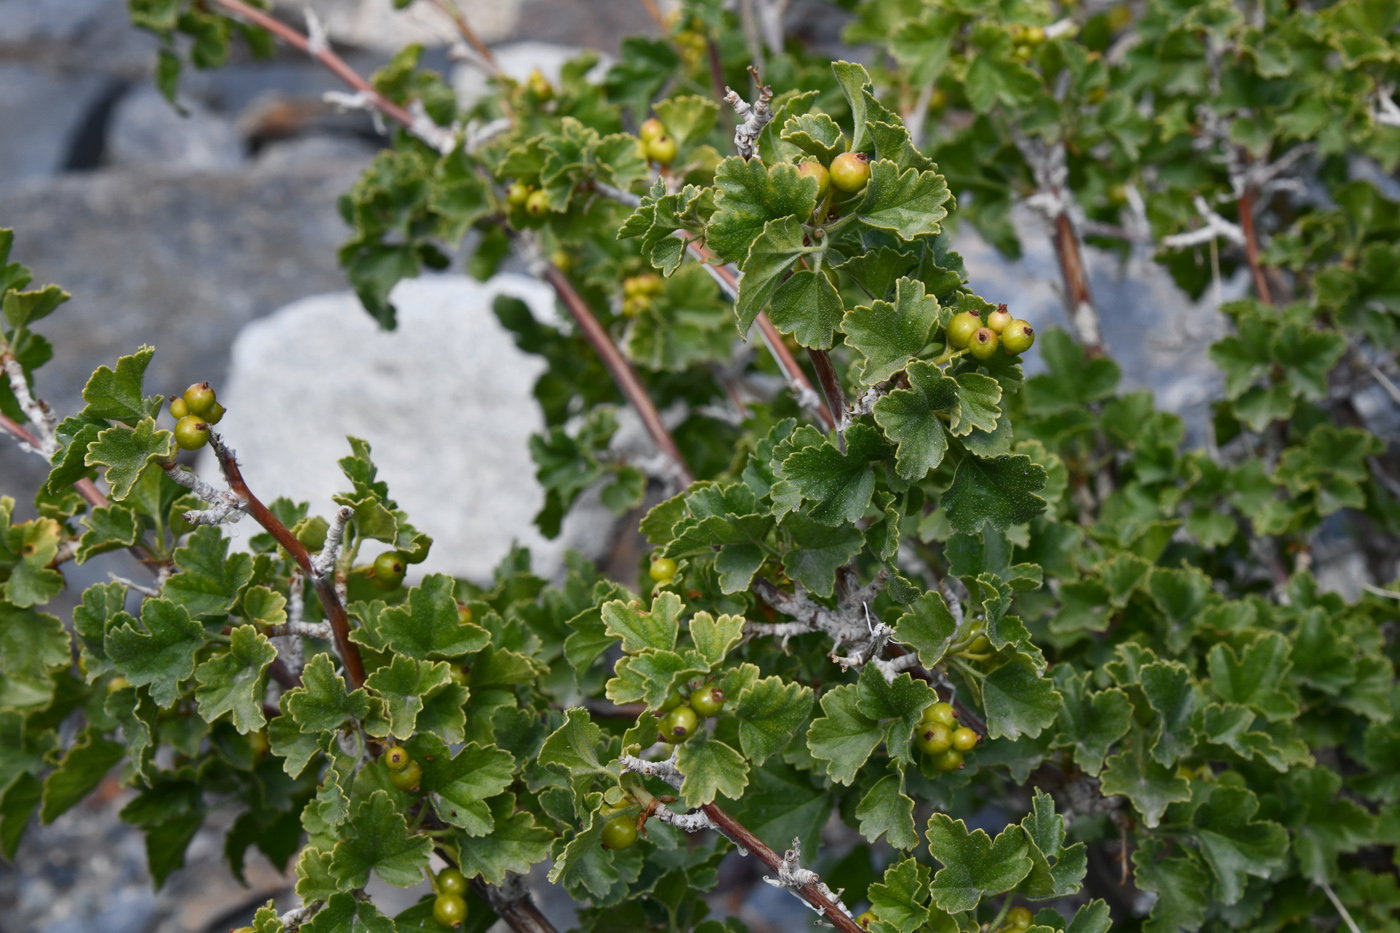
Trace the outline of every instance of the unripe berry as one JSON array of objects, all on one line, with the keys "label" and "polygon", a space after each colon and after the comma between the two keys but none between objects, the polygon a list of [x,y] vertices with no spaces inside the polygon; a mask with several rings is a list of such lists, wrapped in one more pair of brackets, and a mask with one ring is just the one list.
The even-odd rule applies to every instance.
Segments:
[{"label": "unripe berry", "polygon": [[171,395],[169,402],[169,412],[177,421],[189,415],[190,413],[187,405],[182,397],[177,395]]},{"label": "unripe berry", "polygon": [[1044,42],[1046,38],[1046,34],[1044,28],[1039,26],[1032,26],[1027,29],[1023,38],[1026,43],[1033,46]]},{"label": "unripe berry", "polygon": [[723,691],[717,687],[705,687],[691,693],[689,706],[700,716],[708,718],[718,715],[722,710],[725,698]]},{"label": "unripe berry", "polygon": [[973,335],[982,325],[978,315],[965,311],[955,315],[948,325],[946,333],[948,345],[955,349],[965,349],[970,345]]},{"label": "unripe berry", "polygon": [[930,98],[930,110],[935,112],[940,111],[948,104],[948,93],[941,87],[935,89]]},{"label": "unripe berry", "polygon": [[255,731],[247,734],[246,739],[254,761],[260,762],[266,758],[270,750],[270,741],[265,731]]},{"label": "unripe berry", "polygon": [[682,705],[685,701],[678,689],[673,688],[668,694],[666,698],[657,709],[658,713],[666,714],[678,707]]},{"label": "unripe berry", "polygon": [[818,185],[817,197],[819,201],[825,197],[830,187],[830,172],[818,161],[806,161],[799,164],[798,168],[799,176],[816,178]]},{"label": "unripe berry", "polygon": [[646,142],[646,149],[648,158],[664,166],[669,164],[675,159],[677,152],[677,146],[674,139],[667,135],[660,135]]},{"label": "unripe berry", "polygon": [[697,714],[688,706],[679,706],[666,715],[660,725],[660,740],[672,744],[677,744],[685,741],[691,737],[697,729],[699,722]]},{"label": "unripe berry", "polygon": [[373,573],[371,580],[377,588],[388,591],[396,588],[401,584],[406,572],[407,563],[404,555],[396,551],[390,551],[376,557],[373,566]]},{"label": "unripe berry", "polygon": [[211,425],[217,424],[225,414],[226,409],[220,404],[216,400],[204,417],[207,423]]},{"label": "unripe berry", "polygon": [[830,176],[831,183],[839,192],[850,195],[860,191],[866,184],[871,174],[868,158],[864,153],[846,152],[835,157],[831,163]]},{"label": "unripe berry", "polygon": [[401,771],[409,765],[411,761],[410,756],[406,749],[400,746],[394,746],[383,753],[383,763],[392,771]]},{"label": "unripe berry", "polygon": [[855,922],[862,928],[868,929],[871,923],[877,919],[872,911],[866,911],[855,917]]},{"label": "unripe berry", "polygon": [[449,867],[438,873],[435,879],[437,890],[442,894],[464,895],[467,889],[468,881],[459,869]]},{"label": "unripe berry", "polygon": [[664,290],[665,286],[660,275],[648,272],[635,277],[637,291],[638,295],[660,295]]},{"label": "unripe berry", "polygon": [[552,252],[550,256],[550,262],[563,273],[567,274],[572,269],[572,258],[570,254],[561,249]]},{"label": "unripe berry", "polygon": [[922,723],[939,723],[951,730],[956,727],[956,713],[954,708],[951,704],[944,702],[935,702],[924,709],[922,716]]},{"label": "unripe berry", "polygon": [[1018,319],[1010,322],[1002,334],[1002,343],[1007,353],[1018,355],[1027,351],[1034,344],[1035,334],[1033,327],[1026,321]]},{"label": "unripe berry", "polygon": [[547,194],[541,190],[537,190],[530,193],[527,198],[525,204],[525,210],[530,216],[538,218],[546,215],[550,209],[549,200]]},{"label": "unripe berry", "polygon": [[1029,928],[1033,919],[1031,912],[1023,906],[1010,908],[1004,920],[1002,929],[1008,931],[1022,931]]},{"label": "unripe berry", "polygon": [[539,69],[533,69],[528,78],[528,87],[542,103],[553,99],[553,90],[552,86]]},{"label": "unripe berry", "polygon": [[639,316],[653,309],[654,303],[649,297],[642,295],[634,295],[624,299],[621,308],[621,313],[625,316],[630,318]]},{"label": "unripe berry", "polygon": [[470,607],[460,603],[458,605],[458,620],[460,625],[470,624],[473,620],[473,613]]},{"label": "unripe berry", "polygon": [[951,738],[952,747],[961,752],[971,751],[980,742],[980,735],[969,727],[961,727],[953,731]]},{"label": "unripe berry", "polygon": [[637,841],[638,833],[634,819],[625,815],[619,815],[604,825],[601,835],[602,846],[609,850],[624,850],[631,847]]},{"label": "unripe berry", "polygon": [[418,762],[410,760],[401,770],[391,771],[389,775],[390,781],[397,789],[408,792],[416,790],[421,782],[422,768]]},{"label": "unripe berry", "polygon": [[188,408],[189,413],[202,417],[206,415],[215,402],[215,393],[209,383],[205,381],[191,385],[184,393],[184,400]]},{"label": "unripe berry", "polygon": [[506,198],[509,205],[513,207],[520,207],[524,206],[530,194],[530,187],[520,181],[515,181],[508,186],[506,190]]},{"label": "unripe berry", "polygon": [[207,423],[200,417],[192,414],[181,418],[177,423],[174,430],[175,440],[181,449],[194,451],[201,448],[208,442],[210,431]]},{"label": "unripe berry", "polygon": [[1000,340],[997,334],[989,328],[983,327],[975,332],[968,347],[968,351],[971,355],[980,360],[986,360],[992,357],[1000,346]]},{"label": "unripe berry", "polygon": [[659,119],[652,117],[644,121],[639,128],[639,137],[644,142],[648,142],[666,134],[665,128]]},{"label": "unripe berry", "polygon": [[663,557],[653,559],[648,572],[651,579],[657,584],[666,585],[673,581],[677,571],[677,564],[674,559]]},{"label": "unripe berry", "polygon": [[921,751],[927,754],[938,754],[948,749],[952,743],[952,733],[947,725],[940,723],[935,722],[931,723],[922,723],[916,732],[915,739]]},{"label": "unripe berry", "polygon": [[950,747],[934,757],[933,764],[936,769],[946,773],[963,768],[963,754],[959,750]]},{"label": "unripe berry", "polygon": [[467,914],[467,907],[464,898],[458,894],[442,894],[435,899],[433,907],[433,917],[439,924],[454,929],[460,927]]},{"label": "unripe berry", "polygon": [[986,326],[998,334],[1001,335],[1005,329],[1013,320],[1012,316],[1006,308],[1006,304],[1002,304],[994,311],[989,314],[987,319]]}]

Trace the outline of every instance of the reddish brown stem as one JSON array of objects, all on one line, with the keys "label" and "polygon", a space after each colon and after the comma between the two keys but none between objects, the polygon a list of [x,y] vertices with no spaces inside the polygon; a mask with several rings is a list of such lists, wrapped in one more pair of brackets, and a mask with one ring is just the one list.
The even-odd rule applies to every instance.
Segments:
[{"label": "reddish brown stem", "polygon": [[1258,241],[1254,223],[1254,208],[1256,193],[1253,187],[1246,187],[1239,201],[1240,226],[1245,239],[1245,251],[1259,299],[1266,304],[1273,305],[1274,301],[1260,258]]},{"label": "reddish brown stem", "polygon": [[365,79],[358,74],[341,58],[329,49],[314,49],[306,36],[267,13],[240,0],[207,0],[212,4],[222,8],[254,25],[264,29],[319,61],[344,82],[367,96],[371,105],[381,112],[407,127],[412,126],[413,118],[409,112],[381,94]]},{"label": "reddish brown stem", "polygon": [[466,40],[489,67],[499,75],[500,67],[489,47],[485,45],[464,17],[460,10],[452,0],[432,0],[433,4],[452,20],[459,33]]},{"label": "reddish brown stem", "polygon": [[362,659],[357,646],[351,641],[348,617],[336,591],[334,575],[320,576],[313,571],[309,552],[284,524],[252,493],[242,475],[233,452],[223,443],[219,435],[211,433],[210,440],[230,490],[244,502],[248,514],[288,552],[311,581],[331,625],[336,647],[352,690],[362,687],[365,681],[365,672]]},{"label": "reddish brown stem", "polygon": [[1073,225],[1067,214],[1061,213],[1056,217],[1054,243],[1064,282],[1067,311],[1074,331],[1088,356],[1100,356],[1103,352],[1102,338],[1097,313],[1093,301],[1081,246]]},{"label": "reddish brown stem", "polygon": [[623,356],[566,276],[551,263],[547,268],[545,278],[554,289],[608,369],[622,393],[640,417],[657,447],[674,463],[683,484],[687,486],[693,482],[693,476],[672,436],[664,424],[653,402],[628,361]]},{"label": "reddish brown stem", "polygon": [[841,452],[845,452],[844,432],[848,424],[847,414],[848,410],[843,388],[830,356],[826,350],[810,349],[809,356],[826,400],[828,409],[837,432],[838,445]]},{"label": "reddish brown stem", "polygon": [[725,98],[727,90],[723,74],[723,68],[718,45],[712,38],[707,37],[706,41],[708,62],[715,96],[721,100]]},{"label": "reddish brown stem", "polygon": [[[721,809],[718,805],[711,803],[703,806],[702,810],[725,836],[754,855],[776,874],[783,866],[783,859],[761,840]],[[806,902],[819,911],[825,921],[844,933],[867,933],[864,929],[831,900],[814,884],[805,884],[793,888]]]},{"label": "reddish brown stem", "polygon": [[667,24],[665,18],[660,9],[654,0],[642,0],[642,4],[645,8],[648,14],[663,33],[667,31]]}]

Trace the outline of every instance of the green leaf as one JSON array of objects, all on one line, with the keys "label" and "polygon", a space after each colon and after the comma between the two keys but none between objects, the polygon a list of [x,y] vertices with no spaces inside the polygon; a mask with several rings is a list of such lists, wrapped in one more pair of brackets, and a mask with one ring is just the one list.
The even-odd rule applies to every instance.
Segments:
[{"label": "green leaf", "polygon": [[1168,804],[1190,800],[1190,783],[1173,770],[1153,760],[1140,743],[1108,760],[1106,768],[1101,776],[1102,792],[1105,796],[1120,795],[1127,797],[1142,816],[1146,827],[1156,828]]},{"label": "green leaf", "polygon": [[835,330],[841,325],[845,309],[837,290],[825,274],[819,270],[805,270],[799,269],[777,288],[771,299],[769,318],[781,333],[792,334],[799,345],[809,348],[828,349],[832,347]]},{"label": "green leaf", "polygon": [[423,733],[411,741],[407,746],[415,761],[422,762],[423,773],[420,786],[444,822],[463,829],[470,836],[486,835],[493,831],[493,820],[486,801],[502,793],[513,782],[514,758],[509,752],[493,747],[484,748],[475,742],[467,744],[454,756],[448,746],[435,736]]},{"label": "green leaf", "polygon": [[115,426],[99,432],[95,440],[88,447],[83,461],[88,467],[99,466],[107,467],[106,474],[111,499],[119,502],[126,497],[149,462],[169,459],[174,453],[173,435],[170,431],[156,430],[154,418],[143,418],[134,430],[123,426]]},{"label": "green leaf", "polygon": [[919,838],[913,818],[914,800],[902,792],[902,782],[898,773],[891,773],[880,779],[861,800],[855,811],[855,816],[859,823],[859,831],[869,842],[874,843],[886,833],[889,844],[900,849],[911,850],[919,845]]},{"label": "green leaf", "polygon": [[179,684],[194,674],[196,654],[206,642],[205,628],[192,619],[185,608],[165,599],[153,598],[143,602],[139,629],[132,617],[123,612],[114,618],[105,638],[104,651],[115,667],[135,686],[149,685],[152,699],[162,708],[170,708],[179,696]]},{"label": "green leaf", "polygon": [[907,672],[901,673],[888,682],[875,665],[867,664],[862,669],[858,683],[858,711],[864,716],[883,724],[890,720],[886,742],[892,757],[907,764],[911,759],[911,742],[914,730],[920,723],[923,711],[938,699],[936,692],[922,680],[916,680]]},{"label": "green leaf", "polygon": [[172,576],[166,584],[162,594],[173,603],[182,606],[194,617],[224,615],[232,607],[239,593],[253,576],[253,558],[245,553],[229,554],[231,543],[215,526],[198,527],[188,538],[185,546],[175,551],[174,562],[181,572]]},{"label": "green leaf", "polygon": [[1228,644],[1217,644],[1208,656],[1212,687],[1223,700],[1248,706],[1271,721],[1281,721],[1296,718],[1299,712],[1298,703],[1288,694],[1286,674],[1291,666],[1289,643],[1281,633],[1271,632],[1260,637],[1246,648],[1240,658]]},{"label": "green leaf", "polygon": [[892,390],[873,404],[873,416],[889,440],[897,444],[896,467],[899,476],[915,483],[941,463],[948,448],[947,433],[937,413],[954,407],[958,402],[958,382],[944,375],[936,366],[920,361],[914,361],[904,371],[910,387]]},{"label": "green leaf", "polygon": [[249,624],[232,629],[228,652],[212,656],[196,667],[195,676],[199,685],[196,692],[200,716],[210,723],[226,712],[231,712],[234,725],[240,735],[259,730],[267,723],[262,708],[266,685],[267,669],[278,654],[268,639]]},{"label": "green leaf", "polygon": [[133,545],[139,537],[141,531],[135,511],[122,505],[112,505],[108,507],[95,507],[82,523],[87,529],[80,540],[75,556],[76,563],[81,564],[93,556]]},{"label": "green leaf", "polygon": [[844,134],[834,120],[822,112],[790,116],[783,126],[781,138],[809,155],[815,156],[823,165],[829,165],[834,157],[845,151]]},{"label": "green leaf", "polygon": [[1069,665],[1057,665],[1053,672],[1054,680],[1063,700],[1058,719],[1060,744],[1073,749],[1076,764],[1090,775],[1098,774],[1111,747],[1127,734],[1132,724],[1132,704],[1127,694],[1116,687],[1090,693],[1088,688],[1089,673],[1076,674]]},{"label": "green leaf", "polygon": [[886,869],[882,881],[870,885],[867,896],[872,910],[880,921],[895,926],[900,933],[913,933],[931,922],[932,910],[929,901],[931,869],[912,858],[908,858],[896,862]]},{"label": "green leaf", "polygon": [[1041,78],[1023,65],[1001,56],[984,54],[974,56],[965,81],[966,92],[973,109],[978,113],[986,113],[1000,101],[1009,108],[1016,108],[1027,104],[1041,87]]},{"label": "green leaf", "polygon": [[668,98],[655,104],[653,109],[657,117],[665,127],[668,135],[675,139],[678,147],[684,149],[688,141],[701,139],[716,126],[720,109],[719,104],[709,98],[692,95]]},{"label": "green leaf", "polygon": [[732,708],[732,713],[738,722],[740,745],[744,754],[757,766],[787,747],[796,731],[806,722],[812,708],[814,697],[812,689],[802,684],[786,682],[779,676],[770,676],[757,681],[741,693]]},{"label": "green leaf", "polygon": [[1055,722],[1062,705],[1062,698],[1050,680],[1039,673],[1033,658],[1017,650],[1008,661],[988,674],[983,683],[983,701],[989,738],[1007,737],[1015,740],[1023,734],[1032,737],[1040,736],[1041,731]]},{"label": "green leaf", "polygon": [[44,705],[52,694],[51,672],[72,664],[69,637],[58,617],[39,612],[31,607],[18,607],[0,600],[0,671],[7,679],[23,682],[32,689],[35,705]]},{"label": "green leaf", "polygon": [[994,431],[1001,412],[999,405],[1002,395],[1002,388],[994,378],[978,373],[962,373],[956,377],[958,405],[952,413],[949,429],[954,436],[968,436],[974,429],[986,432]]},{"label": "green leaf", "polygon": [[859,528],[849,524],[834,528],[800,513],[788,515],[781,526],[791,540],[792,548],[784,554],[783,563],[787,575],[815,595],[829,597],[834,591],[836,571],[858,553],[864,545],[864,536]]},{"label": "green leaf", "polygon": [[663,590],[654,597],[650,610],[642,611],[639,603],[616,600],[603,604],[602,617],[608,634],[621,640],[624,652],[634,653],[646,650],[674,650],[679,633],[678,618],[684,607],[678,595]]},{"label": "green leaf", "polygon": [[1300,739],[1277,740],[1267,732],[1250,730],[1257,717],[1254,711],[1236,704],[1213,704],[1205,708],[1201,729],[1201,736],[1203,740],[1229,749],[1244,759],[1259,758],[1279,772],[1286,773],[1294,764],[1314,765],[1314,758],[1309,754],[1307,744]]},{"label": "green leaf", "polygon": [[1031,871],[1032,863],[1027,855],[1028,843],[1020,827],[1009,827],[993,839],[980,828],[970,833],[962,820],[955,821],[945,813],[933,813],[926,831],[931,854],[944,866],[934,877],[931,888],[934,903],[945,912],[954,913],[975,909],[983,897],[996,895],[1012,889]]},{"label": "green leaf", "polygon": [[88,729],[64,755],[62,759],[43,781],[41,819],[46,825],[78,803],[97,787],[110,770],[125,756],[126,750],[121,744],[102,738],[95,729]]},{"label": "green leaf", "polygon": [[574,776],[607,775],[598,758],[597,749],[602,740],[600,728],[592,722],[586,710],[579,708],[571,708],[565,712],[565,722],[546,739],[537,759],[539,764]]},{"label": "green leaf", "polygon": [[1207,801],[1196,810],[1193,819],[1201,854],[1216,876],[1216,892],[1221,904],[1232,905],[1241,899],[1249,876],[1269,878],[1272,869],[1283,864],[1287,858],[1289,838],[1283,827],[1273,822],[1252,820],[1260,807],[1256,796],[1247,788],[1219,786],[1213,788]]},{"label": "green leaf", "polygon": [[336,674],[334,665],[329,655],[323,653],[315,656],[303,667],[302,686],[287,692],[287,712],[305,732],[327,732],[338,729],[349,719],[362,721],[370,716],[371,699],[363,688],[347,693],[345,681]]},{"label": "green leaf", "polygon": [[397,887],[411,887],[423,880],[423,872],[432,851],[432,840],[427,836],[410,833],[404,816],[397,811],[389,794],[383,790],[377,790],[361,801],[344,829],[341,841],[335,845],[330,864],[330,874],[345,887],[361,888],[367,883],[371,871],[387,883]]},{"label": "green leaf", "polygon": [[782,469],[784,476],[798,486],[804,499],[812,502],[809,512],[810,517],[823,524],[835,527],[853,524],[861,518],[870,503],[875,481],[874,464],[888,456],[888,449],[880,433],[868,424],[856,423],[846,431],[846,452],[840,452],[835,445],[823,438],[820,444],[798,448],[785,458]]},{"label": "green leaf", "polygon": [[1064,848],[1065,827],[1063,818],[1055,811],[1053,799],[1038,788],[1034,795],[1032,811],[1020,822],[1028,843],[1027,854],[1034,866],[1019,887],[1019,893],[1030,899],[1041,900],[1067,896],[1077,892],[1087,871],[1087,847],[1082,841]]},{"label": "green leaf", "polygon": [[939,322],[939,301],[926,293],[922,281],[905,277],[897,281],[894,303],[876,300],[868,306],[859,306],[846,312],[841,328],[847,337],[846,342],[865,358],[860,375],[861,384],[868,387],[889,379],[906,367],[928,342],[934,328]]},{"label": "green leaf", "polygon": [[966,456],[959,465],[951,486],[943,495],[942,504],[953,530],[975,534],[985,523],[1001,530],[1027,522],[1044,512],[1047,503],[1035,493],[1045,487],[1046,470],[1024,455],[1006,455],[988,459]]},{"label": "green leaf", "polygon": [[135,354],[119,358],[115,372],[104,365],[93,373],[81,394],[87,405],[81,414],[86,417],[123,422],[130,426],[139,424],[158,409],[159,396],[147,400],[142,394],[144,374],[155,352],[152,347],[142,346]]},{"label": "green leaf", "polygon": [[803,244],[803,233],[800,221],[793,216],[766,223],[745,254],[735,307],[737,329],[741,336],[746,336],[757,317],[774,298],[789,271],[800,256],[813,250]]},{"label": "green leaf", "polygon": [[446,662],[417,661],[402,655],[396,655],[391,663],[374,671],[366,680],[365,686],[383,701],[385,713],[388,717],[390,734],[401,740],[407,739],[414,734],[419,714],[423,708],[426,697],[451,682],[451,668]]},{"label": "green leaf", "polygon": [[[715,173],[715,209],[706,231],[706,244],[725,261],[742,261],[751,255],[751,247],[769,223],[790,217],[794,229],[800,229],[800,224],[816,207],[817,183],[815,179],[800,175],[795,165],[781,163],[766,167],[761,160],[730,157],[721,162]],[[744,262],[744,271],[748,275],[750,263]]]},{"label": "green leaf", "polygon": [[1280,796],[1282,805],[1271,812],[1293,831],[1293,848],[1300,872],[1313,883],[1337,881],[1339,874],[1338,857],[1375,842],[1376,818],[1353,801],[1339,796],[1342,777],[1325,766],[1309,769],[1296,769],[1289,774]]},{"label": "green leaf", "polygon": [[1152,731],[1151,753],[1154,759],[1163,766],[1171,766],[1181,757],[1190,753],[1195,744],[1199,708],[1196,686],[1188,668],[1184,665],[1170,661],[1161,661],[1143,665],[1139,672],[1139,679],[1143,693],[1156,716]]},{"label": "green leaf", "polygon": [[858,222],[867,227],[888,232],[906,241],[939,233],[952,198],[946,179],[935,171],[922,171],[912,168],[902,171],[898,163],[883,158],[870,163],[871,174],[864,200],[858,212]]},{"label": "green leaf", "polygon": [[300,928],[307,933],[395,933],[395,923],[384,915],[368,900],[362,900],[349,893],[331,894],[325,906],[307,923]]},{"label": "green leaf", "polygon": [[145,783],[150,784],[155,776],[156,770],[151,766],[158,738],[157,708],[147,692],[128,686],[117,690],[109,691],[104,702],[103,711],[120,725],[122,732],[122,739],[133,770]]},{"label": "green leaf", "polygon": [[479,876],[488,884],[501,884],[510,872],[526,874],[532,866],[548,857],[553,836],[549,830],[537,825],[529,812],[515,812],[516,795],[502,794],[487,801],[493,826],[490,835],[478,836],[458,835],[460,869],[469,878]]},{"label": "green leaf", "polygon": [[851,108],[853,124],[853,134],[848,151],[863,152],[867,148],[866,101],[863,92],[871,83],[866,69],[861,64],[843,61],[832,62],[831,68]]},{"label": "green leaf", "polygon": [[754,769],[750,775],[750,784],[742,799],[726,809],[765,843],[780,850],[790,845],[794,837],[801,838],[804,851],[815,851],[820,839],[821,830],[831,815],[831,796],[824,780],[809,771],[800,771],[775,759],[769,759],[764,767]]},{"label": "green leaf", "polygon": [[820,703],[823,715],[813,720],[807,735],[807,743],[813,758],[826,762],[826,772],[837,784],[850,785],[857,772],[884,738],[887,730],[878,721],[861,713],[858,685],[850,684],[829,689],[821,698]]},{"label": "green leaf", "polygon": [[699,730],[690,740],[679,746],[677,758],[677,769],[685,777],[680,791],[687,807],[696,808],[712,802],[719,792],[734,800],[741,797],[748,782],[749,764],[743,755],[725,743],[712,737],[705,730]]},{"label": "green leaf", "polygon": [[921,666],[930,670],[940,663],[957,632],[957,625],[942,596],[934,591],[928,591],[917,597],[900,617],[895,626],[895,640],[913,648],[918,653]]},{"label": "green leaf", "polygon": [[419,660],[449,660],[480,651],[490,642],[490,634],[478,625],[460,620],[455,593],[455,581],[445,574],[430,574],[417,586],[410,589],[406,603],[386,609],[379,617],[379,631],[384,640],[397,652]]},{"label": "green leaf", "polygon": [[1202,926],[1209,903],[1210,876],[1195,857],[1188,854],[1182,857],[1158,858],[1168,843],[1148,837],[1133,854],[1134,878],[1139,888],[1158,894],[1150,918],[1143,927],[1147,933],[1175,933],[1179,930],[1196,931]]},{"label": "green leaf", "polygon": [[60,305],[70,299],[71,295],[54,285],[49,285],[43,288],[27,291],[12,290],[4,293],[3,308],[3,315],[6,322],[12,328],[18,328],[48,316]]},{"label": "green leaf", "polygon": [[690,634],[698,652],[709,664],[712,668],[720,666],[731,649],[742,639],[745,617],[738,615],[722,615],[716,620],[709,613],[699,612],[693,616],[689,625]]}]

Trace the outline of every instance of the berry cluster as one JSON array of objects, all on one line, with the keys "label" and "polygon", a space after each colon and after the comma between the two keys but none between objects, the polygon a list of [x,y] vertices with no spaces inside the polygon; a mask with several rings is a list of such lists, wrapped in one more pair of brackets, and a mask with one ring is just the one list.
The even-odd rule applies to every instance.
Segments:
[{"label": "berry cluster", "polygon": [[224,407],[217,402],[215,393],[208,381],[192,384],[182,395],[171,395],[169,401],[169,411],[177,421],[174,431],[176,442],[181,449],[194,451],[202,447],[209,441],[210,426],[219,423],[225,412]]},{"label": "berry cluster", "polygon": [[964,753],[970,751],[978,744],[980,737],[976,731],[964,726],[958,726],[955,707],[945,702],[936,702],[925,709],[915,736],[915,742],[923,753],[933,756],[932,763],[936,769],[943,772],[958,770],[964,766]]},{"label": "berry cluster", "polygon": [[1012,356],[1027,352],[1034,343],[1035,331],[1027,321],[1013,318],[1003,303],[994,311],[988,314],[984,323],[980,316],[971,312],[960,312],[953,317],[947,328],[947,341],[950,348],[956,350],[964,350],[979,360],[986,360],[992,357],[1000,347]]},{"label": "berry cluster", "polygon": [[422,775],[422,766],[412,759],[407,750],[400,746],[393,746],[383,753],[382,760],[389,772],[390,782],[397,788],[406,792],[412,792],[418,789]]},{"label": "berry cluster", "polygon": [[540,218],[546,215],[550,210],[548,195],[542,190],[518,180],[507,186],[506,195],[507,204],[512,208],[520,209],[533,218]]},{"label": "berry cluster", "polygon": [[442,925],[454,929],[461,926],[467,915],[467,905],[464,897],[468,883],[466,877],[458,869],[449,867],[438,873],[433,879],[433,887],[436,895],[433,907],[433,918]]},{"label": "berry cluster", "polygon": [[680,690],[673,690],[657,711],[662,717],[656,742],[674,745],[685,742],[697,731],[701,720],[719,715],[723,709],[725,698],[724,691],[712,683],[697,681],[690,685],[688,696],[682,694]]},{"label": "berry cluster", "polygon": [[643,122],[639,130],[640,152],[645,159],[659,164],[664,167],[668,165],[675,159],[677,152],[677,145],[673,137],[668,134],[664,125],[657,118],[653,117]]},{"label": "berry cluster", "polygon": [[659,275],[651,272],[623,279],[624,298],[621,309],[623,316],[635,317],[654,307],[654,299],[664,292],[664,284]]}]

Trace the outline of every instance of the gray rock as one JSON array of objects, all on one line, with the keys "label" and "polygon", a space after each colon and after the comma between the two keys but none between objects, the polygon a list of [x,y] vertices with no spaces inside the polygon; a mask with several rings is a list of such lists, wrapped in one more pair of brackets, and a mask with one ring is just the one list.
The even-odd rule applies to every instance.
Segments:
[{"label": "gray rock", "polygon": [[[446,276],[404,281],[393,291],[400,326],[393,332],[382,332],[349,292],[306,298],[248,326],[234,343],[229,377],[219,394],[228,411],[218,429],[237,452],[250,487],[266,501],[279,496],[310,502],[313,514],[330,515],[331,495],[348,487],[336,461],[348,453],[347,434],[370,441],[379,475],[412,522],[435,542],[427,562],[412,568],[417,574],[442,572],[485,582],[515,540],[531,549],[537,573],[551,577],[558,569],[566,546],[598,559],[611,541],[614,520],[600,505],[584,502],[571,514],[559,539],[547,542],[531,523],[543,500],[528,449],[529,436],[542,428],[542,418],[531,392],[544,363],[519,351],[490,310],[496,294],[521,296],[541,317],[553,317],[553,293],[534,279],[501,275],[484,285],[466,277]],[[211,455],[201,453],[200,471],[217,483],[217,467]]]},{"label": "gray rock", "polygon": [[[35,177],[56,174],[64,168],[75,140],[89,113],[109,88],[108,80],[98,75],[63,73],[28,64],[0,64],[0,124],[6,128],[0,135],[0,186]],[[4,12],[0,8],[0,23],[4,23]]]},{"label": "gray rock", "polygon": [[57,71],[97,73],[133,79],[147,69],[160,42],[153,34],[132,28],[126,0],[0,0],[0,54],[10,59],[45,64]]},{"label": "gray rock", "polygon": [[76,39],[102,21],[104,16],[113,5],[112,0],[0,0],[0,44],[14,44],[32,42],[38,40],[69,40]]},{"label": "gray rock", "polygon": [[[393,54],[411,41],[429,45],[446,45],[458,35],[451,19],[430,3],[415,3],[402,10],[395,10],[392,4],[378,0],[312,0],[310,4],[296,0],[275,0],[274,5],[295,17],[300,17],[309,6],[323,22],[330,37],[337,41]],[[483,42],[491,43],[509,36],[519,23],[520,0],[459,0],[458,5],[468,22]]]},{"label": "gray rock", "polygon": [[133,90],[118,103],[113,114],[107,138],[107,158],[110,165],[160,169],[170,172],[209,172],[233,170],[244,161],[244,145],[232,122],[213,113],[196,101],[185,99],[180,103],[184,112],[177,111],[153,86],[143,85]]},{"label": "gray rock", "polygon": [[366,140],[348,136],[314,134],[272,143],[264,147],[259,153],[256,165],[259,172],[277,172],[296,167],[306,167],[344,161],[361,161],[367,164],[378,149]]}]

